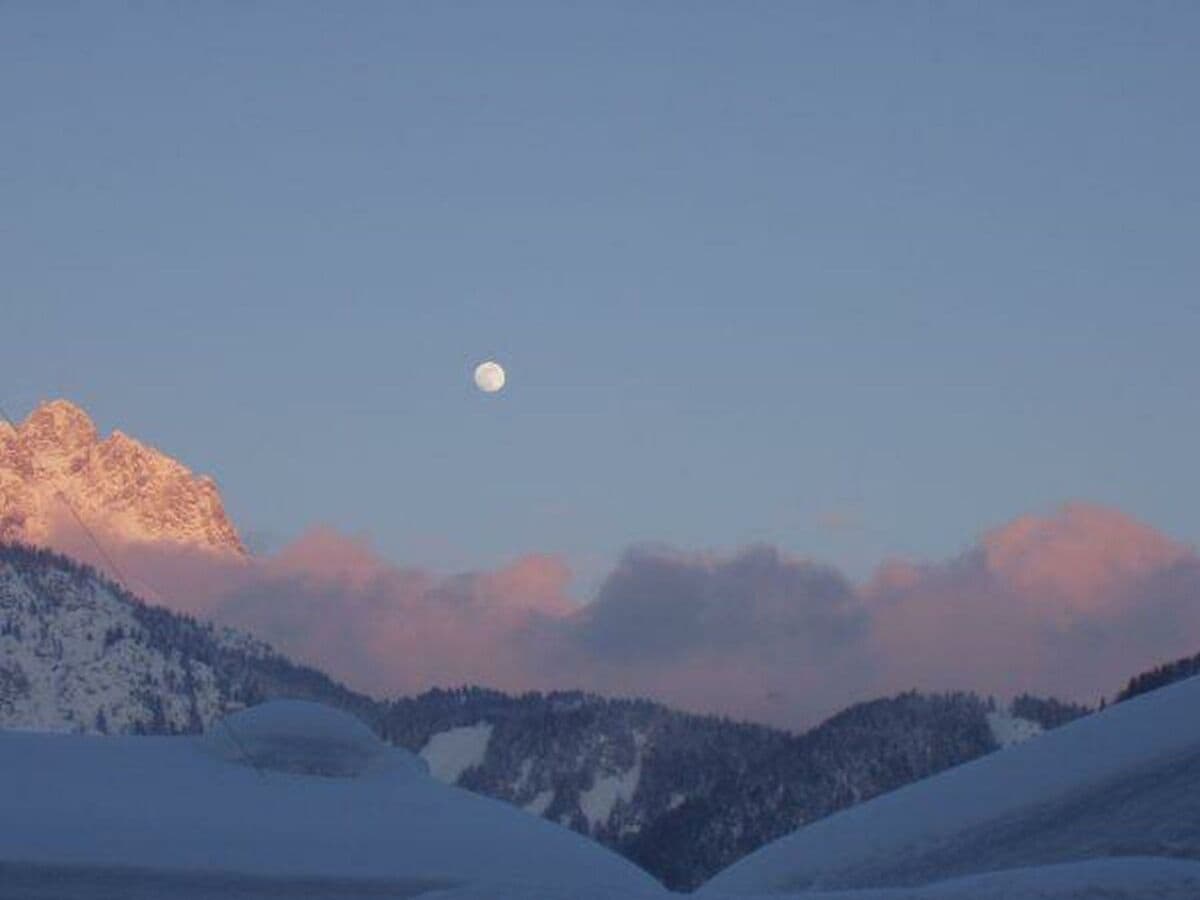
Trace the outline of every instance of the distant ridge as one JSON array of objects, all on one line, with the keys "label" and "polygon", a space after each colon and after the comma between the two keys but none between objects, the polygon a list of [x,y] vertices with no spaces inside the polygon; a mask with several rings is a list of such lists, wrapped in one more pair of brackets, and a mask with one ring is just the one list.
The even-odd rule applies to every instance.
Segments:
[{"label": "distant ridge", "polygon": [[581,832],[633,860],[674,888],[688,888],[775,838],[858,803],[1018,742],[1087,714],[1087,709],[1040,698],[1020,697],[1006,711],[973,694],[904,694],[854,705],[804,734],[679,712],[649,701],[612,699],[570,691],[512,696],[484,689],[433,690],[416,697],[385,701],[353,692],[314,669],[295,664],[251,636],[144,603],[98,571],[47,549],[0,543],[0,728],[158,734],[201,731],[227,712],[271,698],[311,699],[354,713],[388,741],[424,756],[433,771],[451,784],[506,801]]},{"label": "distant ridge", "polygon": [[[315,669],[299,666],[245,633],[208,624],[143,602],[95,570],[49,550],[0,543],[0,727],[116,734],[200,732],[229,711],[272,698],[310,699],[352,712],[388,741],[421,754],[447,782],[511,803],[591,837],[641,865],[672,887],[694,887],[715,871],[787,831],[856,802],[997,749],[1000,742],[989,703],[971,694],[907,694],[853,706],[804,735],[707,716],[690,715],[644,700],[620,700],[571,691],[511,696],[483,689],[437,690],[388,702],[348,690]],[[1005,733],[1033,733],[1030,721]]]}]

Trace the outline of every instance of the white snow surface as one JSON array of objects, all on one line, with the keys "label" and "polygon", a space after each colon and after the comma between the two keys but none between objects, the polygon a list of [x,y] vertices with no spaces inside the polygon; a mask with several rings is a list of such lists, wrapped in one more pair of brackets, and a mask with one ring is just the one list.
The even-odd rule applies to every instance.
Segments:
[{"label": "white snow surface", "polygon": [[425,763],[403,749],[390,747],[380,740],[371,729],[351,714],[317,703],[295,700],[282,700],[267,703],[230,715],[209,729],[199,745],[219,759],[259,769],[331,777],[355,777],[371,772],[393,769],[426,772]]},{"label": "white snow surface", "polygon": [[618,800],[631,802],[640,780],[641,766],[640,760],[624,772],[597,777],[590,788],[579,795],[579,807],[593,830],[600,825],[607,823]]},{"label": "white snow surface", "polygon": [[[807,892],[770,896],[778,900],[1152,900],[1194,900],[1200,896],[1200,863],[1188,860],[1134,857],[1093,860],[1075,863],[1001,871],[940,882],[921,887]],[[681,896],[652,891],[630,891],[600,887],[575,887],[570,894],[548,892],[522,884],[486,883],[435,891],[422,895],[423,900],[657,900]],[[722,895],[724,900],[753,900],[755,895]]]},{"label": "white snow surface", "polygon": [[[512,807],[437,782],[410,753],[385,745],[355,717],[306,702],[282,701],[242,711],[204,737],[106,737],[0,731],[0,900],[87,900],[170,897],[174,900],[419,897],[429,900],[663,900],[671,896],[641,870],[589,840]],[[1200,696],[1199,678],[1130,701],[1019,746],[895,792],[800,830],[739,863],[700,889],[701,896],[738,900],[769,896],[805,900],[1192,900],[1200,896],[1200,861],[1133,854],[925,878],[921,883],[896,881],[829,891],[841,871],[880,872],[880,861],[952,847],[963,833],[1001,817],[1024,832],[1029,826],[1028,809],[1060,795],[1089,798],[1088,790],[1118,785],[1114,802],[1124,809],[1161,781],[1160,772],[1196,771],[1200,724],[1192,713]],[[1179,809],[1163,808],[1158,794],[1153,813],[1168,823],[1186,820],[1197,795],[1182,792]],[[1072,827],[1089,820],[1085,801],[1065,820]],[[1144,822],[1117,821],[1132,840]],[[1085,828],[1075,836],[1083,847],[1095,836]],[[1167,781],[1165,788],[1178,795],[1178,781]]]},{"label": "white snow surface", "polygon": [[543,815],[553,802],[555,798],[555,791],[546,789],[535,795],[523,808],[529,812],[539,816]]},{"label": "white snow surface", "polygon": [[[646,735],[636,730],[632,734],[635,747],[633,764],[626,770],[595,775],[591,786],[579,795],[579,807],[593,833],[599,826],[607,824],[618,801],[628,803],[632,801],[640,782],[642,753],[646,742]],[[626,830],[638,830],[635,826]]]},{"label": "white snow surface", "polygon": [[[420,897],[424,900],[665,900],[677,896],[661,890],[578,884],[563,888],[519,882],[486,881],[451,887],[432,881],[417,879],[383,882],[307,879],[267,879],[229,873],[129,871],[91,868],[55,868],[0,863],[0,900],[165,900],[344,900],[376,900]],[[1116,858],[1061,865],[1005,871],[941,882],[918,888],[876,889],[772,895],[777,900],[1193,900],[1200,895],[1200,863],[1158,858]],[[724,900],[754,900],[749,894]]]},{"label": "white snow surface", "polygon": [[[203,896],[184,884],[191,877],[290,879],[381,879],[396,887],[392,894],[492,881],[532,886],[530,896],[580,896],[579,885],[633,895],[661,890],[649,875],[595,843],[511,806],[439,783],[424,773],[405,752],[375,745],[352,717],[317,715],[308,704],[274,706],[240,719],[249,744],[288,749],[287,736],[323,745],[328,757],[365,746],[396,763],[364,766],[358,776],[324,777],[252,766],[225,758],[221,740],[209,737],[105,737],[0,731],[0,898],[5,898],[4,883],[17,883],[21,867],[135,867],[178,882],[162,896]],[[204,896],[290,896],[278,890],[239,895],[231,887]]]},{"label": "white snow surface", "polygon": [[420,752],[420,756],[425,760],[433,777],[447,784],[455,784],[464,772],[481,764],[485,759],[493,728],[491,723],[483,721],[471,726],[462,726],[432,735]]},{"label": "white snow surface", "polygon": [[[927,900],[1194,900],[1200,896],[1200,863],[1191,860],[1133,857],[1119,857],[994,872],[953,879],[915,888],[891,888],[770,895],[777,900]],[[455,895],[439,892],[430,896],[448,897]]]},{"label": "white snow surface", "polygon": [[1113,706],[1026,742],[987,756],[818,821],[764,847],[718,874],[699,890],[702,895],[786,893],[819,888],[855,888],[921,884],[994,869],[1020,868],[1104,856],[1200,855],[1200,823],[1195,815],[1200,793],[1200,678],[1192,678]]},{"label": "white snow surface", "polygon": [[1044,732],[1041,723],[1015,716],[1007,712],[995,711],[987,714],[987,720],[991,731],[996,741],[1002,748],[1021,743]]},{"label": "white snow surface", "polygon": [[[131,722],[149,719],[150,714],[136,688],[146,687],[161,697],[166,721],[177,728],[188,725],[190,710],[182,693],[154,689],[171,682],[192,679],[198,714],[205,722],[217,718],[223,701],[212,667],[196,660],[187,668],[177,656],[169,656],[142,641],[121,639],[110,646],[105,634],[116,630],[130,636],[142,630],[132,605],[115,595],[109,586],[92,578],[81,580],[68,571],[52,568],[35,577],[0,561],[0,618],[21,629],[26,636],[42,635],[37,641],[0,634],[0,728],[16,726],[48,731],[95,731],[99,713],[104,715],[111,731],[128,729]],[[226,631],[220,640],[231,649],[266,656],[270,648],[236,632]],[[6,691],[4,683],[21,685],[22,690]]]}]

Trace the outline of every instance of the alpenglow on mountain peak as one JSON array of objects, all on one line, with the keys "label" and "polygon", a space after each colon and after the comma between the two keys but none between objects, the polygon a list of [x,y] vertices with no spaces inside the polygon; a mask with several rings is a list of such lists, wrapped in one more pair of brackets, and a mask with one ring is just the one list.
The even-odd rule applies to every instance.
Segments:
[{"label": "alpenglow on mountain peak", "polygon": [[225,513],[219,492],[211,478],[196,475],[178,461],[116,429],[103,439],[86,411],[65,399],[57,399],[39,405],[15,430],[6,423],[0,424],[0,541],[18,540],[37,545],[53,544],[56,526],[70,521],[64,497],[88,525],[122,541],[167,541],[223,553],[246,553],[237,531]]}]

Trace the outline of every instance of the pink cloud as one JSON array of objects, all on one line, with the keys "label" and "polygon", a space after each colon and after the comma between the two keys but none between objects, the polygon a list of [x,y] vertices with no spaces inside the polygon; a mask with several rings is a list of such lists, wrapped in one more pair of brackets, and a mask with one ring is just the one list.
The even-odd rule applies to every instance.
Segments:
[{"label": "pink cloud", "polygon": [[[432,686],[477,683],[508,690],[580,688],[611,694],[647,696],[683,707],[799,726],[861,699],[912,687],[935,689],[967,688],[1005,696],[1026,690],[1094,701],[1141,668],[1200,649],[1200,559],[1187,547],[1113,509],[1071,503],[1047,516],[1026,516],[987,532],[975,548],[941,562],[889,561],[865,585],[856,585],[835,569],[761,546],[726,555],[643,548],[632,550],[611,570],[595,597],[585,604],[570,595],[571,570],[556,556],[533,554],[496,569],[444,577],[418,567],[398,567],[379,556],[366,540],[316,528],[274,555],[241,560],[164,544],[126,544],[107,534],[100,538],[138,593],[164,605],[252,631],[287,653],[361,689],[381,695],[415,692]],[[55,546],[93,562],[101,563],[88,538],[67,522],[56,529]]]},{"label": "pink cloud", "polygon": [[1124,585],[1186,559],[1191,551],[1148,526],[1112,509],[1072,502],[1046,518],[1027,515],[985,534],[982,543],[988,568],[1024,594],[1063,601],[1075,610],[1094,611],[1112,601]]},{"label": "pink cloud", "polygon": [[886,664],[885,684],[926,688],[965,687],[1006,695],[1025,690],[1055,693],[1088,700],[1113,692],[1124,678],[1155,663],[1200,650],[1200,561],[1190,549],[1118,511],[1079,503],[1066,505],[1049,516],[1025,516],[985,534],[980,545],[953,559],[935,564],[892,563],[881,568],[862,591],[871,609],[875,652]]}]

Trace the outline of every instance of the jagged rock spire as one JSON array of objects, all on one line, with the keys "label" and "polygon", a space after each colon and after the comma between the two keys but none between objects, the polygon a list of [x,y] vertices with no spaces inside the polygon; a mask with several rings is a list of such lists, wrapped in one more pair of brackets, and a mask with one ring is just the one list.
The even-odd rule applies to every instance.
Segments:
[{"label": "jagged rock spire", "polygon": [[228,519],[215,483],[209,478],[195,475],[177,460],[118,431],[102,439],[87,412],[66,400],[58,399],[40,405],[16,429],[0,427],[0,539],[53,545],[57,523],[63,520],[63,495],[88,524],[115,538],[132,541],[169,541],[223,553],[246,553],[234,525]]}]

